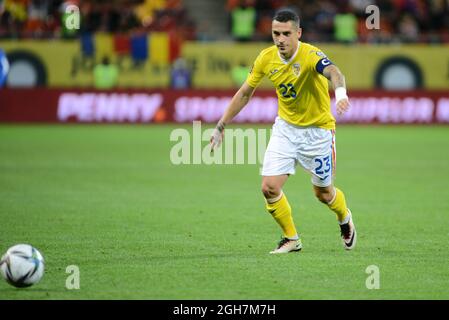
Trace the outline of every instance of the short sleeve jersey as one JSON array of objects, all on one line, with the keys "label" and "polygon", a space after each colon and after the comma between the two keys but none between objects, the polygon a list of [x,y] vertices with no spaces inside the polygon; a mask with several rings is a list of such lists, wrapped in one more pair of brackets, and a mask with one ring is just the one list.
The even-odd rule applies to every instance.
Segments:
[{"label": "short sleeve jersey", "polygon": [[299,126],[313,126],[328,129],[335,129],[335,119],[331,113],[328,81],[322,74],[324,68],[332,63],[321,50],[307,43],[299,42],[297,51],[288,61],[284,60],[280,55],[276,46],[272,46],[262,51],[256,59],[251,69],[246,81],[251,87],[256,88],[264,76],[268,77],[275,87],[278,98],[279,107],[278,112],[279,117],[292,124]]}]

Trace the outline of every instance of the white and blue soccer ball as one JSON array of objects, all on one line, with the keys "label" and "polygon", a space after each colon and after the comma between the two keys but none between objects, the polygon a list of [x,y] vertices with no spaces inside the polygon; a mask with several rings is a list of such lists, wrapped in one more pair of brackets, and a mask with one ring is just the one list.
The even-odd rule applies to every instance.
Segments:
[{"label": "white and blue soccer ball", "polygon": [[28,287],[39,282],[42,278],[44,274],[44,258],[38,250],[29,244],[17,244],[8,249],[6,253],[2,257],[0,261],[0,272],[6,281],[10,284],[16,287]]}]

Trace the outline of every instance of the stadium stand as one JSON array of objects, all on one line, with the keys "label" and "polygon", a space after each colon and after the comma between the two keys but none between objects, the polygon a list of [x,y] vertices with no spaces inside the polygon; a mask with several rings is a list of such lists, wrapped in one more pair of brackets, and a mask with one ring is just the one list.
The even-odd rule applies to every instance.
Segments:
[{"label": "stadium stand", "polygon": [[[270,40],[271,24],[271,18],[276,10],[287,7],[297,11],[301,19],[302,27],[308,31],[304,35],[304,41],[323,42],[351,42],[355,41],[363,43],[419,42],[428,43],[449,43],[449,2],[442,0],[354,0],[320,1],[304,0],[300,1],[288,0],[228,0],[225,7],[230,16],[236,8],[252,6],[256,9],[257,15],[256,26],[257,30],[253,40]],[[368,5],[376,5],[380,11],[380,28],[374,32],[369,32],[365,25],[366,18],[370,15],[365,11]],[[351,39],[340,39],[339,21],[344,20],[354,20],[354,29],[355,37]]]},{"label": "stadium stand", "polygon": [[[130,0],[101,1],[83,0],[72,0],[68,1],[58,0],[4,0],[0,14],[0,38],[64,38],[82,35],[86,33],[101,32],[120,33],[131,32],[150,32],[155,31],[176,32],[181,34],[187,39],[195,39],[193,22],[189,17],[181,0],[146,0],[142,1]],[[79,7],[81,19],[81,28],[74,34],[65,33],[64,26],[65,12],[68,5],[75,5]]]},{"label": "stadium stand", "polygon": [[[276,10],[287,7],[294,9],[299,13],[302,21],[302,27],[306,29],[304,41],[326,42],[395,43],[393,42],[445,43],[449,42],[449,2],[442,0],[339,0],[335,1],[289,0],[223,0],[217,1],[195,0],[184,1],[180,0],[117,0],[113,1],[99,0],[2,0],[0,7],[0,38],[68,38],[81,35],[86,32],[113,32],[111,33],[165,31],[178,33],[186,40],[226,40],[240,37],[232,37],[232,22],[243,9],[254,9],[256,16],[254,20],[254,31],[249,40],[262,41],[270,41],[271,18]],[[77,5],[80,9],[82,27],[75,35],[65,31],[63,25],[65,8],[71,4]],[[365,20],[369,14],[365,10],[370,3],[376,5],[380,10],[380,29],[372,32],[365,27]]]}]

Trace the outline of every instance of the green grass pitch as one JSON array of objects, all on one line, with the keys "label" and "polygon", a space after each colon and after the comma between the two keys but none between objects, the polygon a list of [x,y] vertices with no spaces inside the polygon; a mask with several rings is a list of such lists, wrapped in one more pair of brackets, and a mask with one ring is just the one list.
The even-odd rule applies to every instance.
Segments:
[{"label": "green grass pitch", "polygon": [[[296,175],[290,178],[284,189],[292,206],[295,220],[302,237],[304,248],[302,252],[279,256],[268,255],[280,237],[280,230],[264,208],[258,165],[173,165],[170,161],[170,133],[176,126],[23,126],[1,125],[0,130],[0,252],[17,243],[30,243],[42,252],[46,260],[46,274],[39,284],[26,289],[16,289],[0,279],[0,299],[372,299],[449,299],[449,127],[391,126],[340,126],[337,130],[337,186],[344,190],[358,230],[358,242],[355,251],[346,252],[342,247],[335,215],[314,198],[309,178],[299,167]],[[66,267],[74,264],[80,269],[80,290],[66,289]],[[380,289],[366,289],[367,266],[376,265],[380,272]]]}]

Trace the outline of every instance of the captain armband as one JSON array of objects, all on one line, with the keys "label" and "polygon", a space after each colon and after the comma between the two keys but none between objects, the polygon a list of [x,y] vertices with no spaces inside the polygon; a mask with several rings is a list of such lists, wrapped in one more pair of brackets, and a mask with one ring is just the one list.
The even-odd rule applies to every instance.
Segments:
[{"label": "captain armband", "polygon": [[334,64],[327,58],[322,58],[322,59],[318,61],[315,67],[315,68],[318,73],[323,74],[323,70],[328,66]]}]

